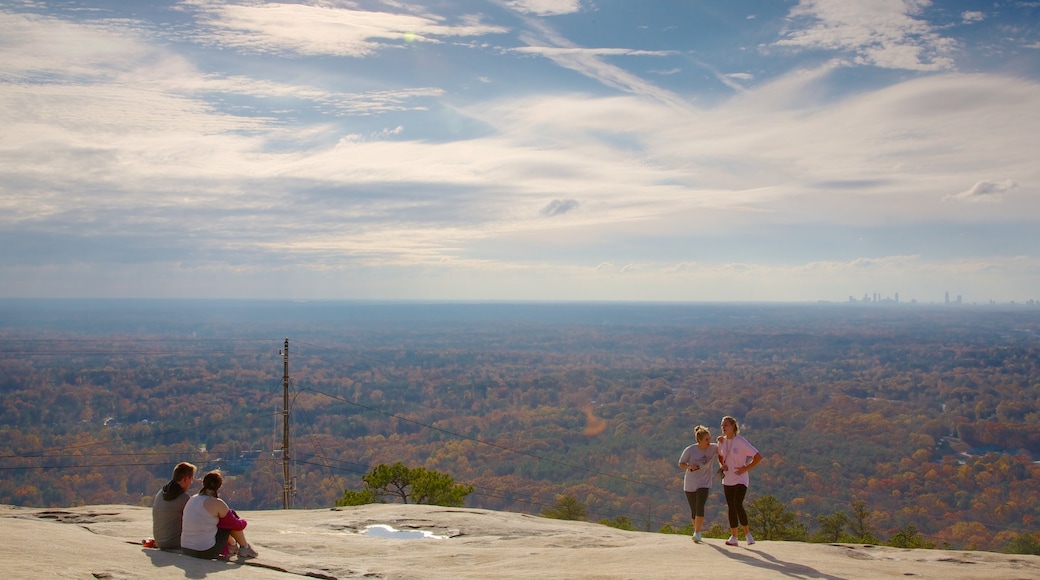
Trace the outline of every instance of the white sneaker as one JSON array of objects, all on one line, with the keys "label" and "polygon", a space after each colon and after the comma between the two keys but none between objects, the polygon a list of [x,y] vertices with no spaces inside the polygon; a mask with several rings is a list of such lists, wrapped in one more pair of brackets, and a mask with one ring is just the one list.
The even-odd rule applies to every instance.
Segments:
[{"label": "white sneaker", "polygon": [[700,543],[702,540],[701,535],[698,531],[693,534],[693,541],[696,543]]},{"label": "white sneaker", "polygon": [[755,540],[751,534],[747,532],[746,537],[747,545],[751,545],[755,544]]},{"label": "white sneaker", "polygon": [[733,546],[738,546],[739,544],[737,537],[731,535],[729,539],[725,542],[726,545]]},{"label": "white sneaker", "polygon": [[239,548],[238,555],[238,559],[244,559],[255,558],[259,556],[255,549],[253,549],[251,545],[247,545]]}]

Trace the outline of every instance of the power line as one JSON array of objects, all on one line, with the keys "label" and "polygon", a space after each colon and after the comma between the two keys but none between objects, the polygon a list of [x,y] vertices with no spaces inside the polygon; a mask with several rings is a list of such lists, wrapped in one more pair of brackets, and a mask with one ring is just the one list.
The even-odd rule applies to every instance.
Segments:
[{"label": "power line", "polygon": [[45,453],[53,451],[65,451],[75,449],[80,449],[113,443],[136,441],[143,439],[147,439],[185,432],[194,432],[202,429],[221,426],[234,423],[240,423],[243,418],[263,416],[262,414],[249,413],[234,417],[225,421],[198,426],[194,426],[171,430],[143,434],[133,437],[123,437],[92,442],[48,448],[10,455],[0,455],[0,459],[43,457]]}]

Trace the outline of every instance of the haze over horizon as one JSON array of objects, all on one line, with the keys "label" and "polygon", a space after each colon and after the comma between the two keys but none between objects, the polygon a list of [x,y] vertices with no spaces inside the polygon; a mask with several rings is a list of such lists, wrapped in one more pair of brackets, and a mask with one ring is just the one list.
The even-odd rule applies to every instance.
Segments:
[{"label": "haze over horizon", "polygon": [[364,299],[424,300],[841,301],[870,294],[942,304],[945,291],[970,303],[1040,300],[1040,145],[1040,3],[1032,1],[824,0],[723,2],[595,2],[588,0],[461,0],[448,2],[200,0],[125,2],[114,0],[0,0],[0,242],[0,297]]}]

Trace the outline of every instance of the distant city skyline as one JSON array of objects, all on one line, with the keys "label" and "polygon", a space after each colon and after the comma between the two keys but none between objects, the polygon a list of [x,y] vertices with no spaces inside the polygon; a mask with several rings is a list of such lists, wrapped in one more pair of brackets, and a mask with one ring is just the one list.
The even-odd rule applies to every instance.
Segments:
[{"label": "distant city skyline", "polygon": [[0,243],[0,297],[48,297],[789,302],[844,301],[860,289],[898,288],[902,301],[942,302],[946,290],[969,304],[1040,299],[1040,114],[1040,6],[1036,2],[787,0],[718,1],[462,0],[447,3],[207,0],[0,2]]},{"label": "distant city skyline", "polygon": [[898,291],[888,295],[879,292],[865,293],[859,299],[852,295],[848,297],[848,303],[874,303],[897,304],[932,304],[955,305],[1015,305],[1019,304],[1029,306],[1040,305],[1040,299],[1034,299],[1030,298],[1022,301],[999,301],[992,299],[977,301],[965,300],[962,295],[952,296],[949,291],[945,291],[941,300],[921,300],[917,298],[901,299]]}]

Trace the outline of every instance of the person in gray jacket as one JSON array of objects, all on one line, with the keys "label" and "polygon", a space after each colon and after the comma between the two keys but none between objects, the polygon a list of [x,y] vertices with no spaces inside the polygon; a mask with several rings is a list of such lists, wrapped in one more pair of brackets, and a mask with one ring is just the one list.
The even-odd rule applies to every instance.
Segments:
[{"label": "person in gray jacket", "polygon": [[195,478],[196,466],[186,462],[181,462],[174,467],[172,479],[156,493],[152,506],[153,534],[156,547],[163,549],[181,549],[180,541],[182,529],[182,516],[184,508],[190,497],[188,492]]}]

